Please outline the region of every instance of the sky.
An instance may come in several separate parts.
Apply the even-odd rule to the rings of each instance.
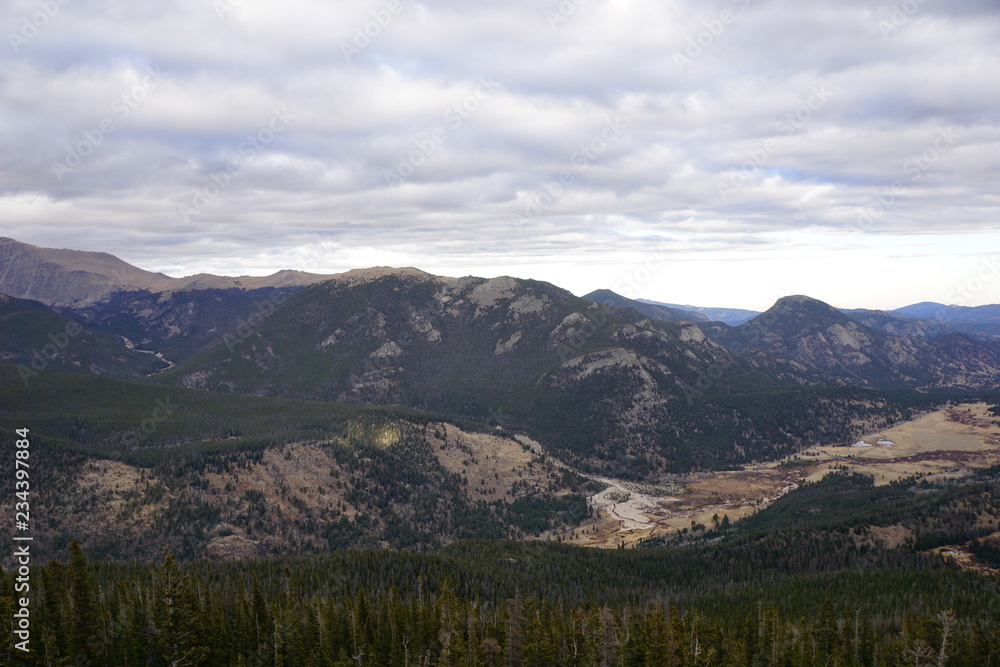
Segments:
[[[924,300],[972,306],[1000,302],[1000,10],[995,0],[875,2],[544,0],[490,2],[190,0],[5,0],[0,18],[0,235],[41,246],[110,252],[142,268],[178,276],[198,273],[265,275],[286,267],[326,274],[367,266],[413,266],[437,275],[515,276],[550,281],[579,295],[600,288],[671,303],[765,309],[781,296],[804,293],[840,307],[894,308]]]

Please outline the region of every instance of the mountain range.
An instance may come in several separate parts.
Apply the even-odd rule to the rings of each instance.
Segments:
[[[605,289],[580,298],[550,283],[518,278],[439,277],[414,269],[367,268],[327,277],[288,271],[255,280],[209,276],[175,279],[135,268],[108,254],[45,250],[5,240],[0,266],[0,381],[4,395],[0,419],[7,426],[31,421],[78,477],[51,481],[66,494],[52,499],[67,526],[83,521],[80,484],[102,495],[117,477],[150,490],[138,497],[113,493],[104,500],[116,507],[152,507],[100,517],[106,549],[147,538],[149,517],[178,527],[198,515],[198,531],[171,548],[195,555],[212,543],[256,553],[281,543],[283,521],[295,522],[304,540],[314,545],[431,544],[469,535],[467,521],[482,525],[489,535],[520,535],[584,513],[581,473],[639,480],[698,470],[724,468],[789,455],[813,444],[840,442],[895,423],[947,400],[995,396],[1000,378],[1000,343],[953,331],[949,323],[875,311],[842,311],[805,295],[781,298],[771,309],[735,326],[670,306],[632,301]],[[287,457],[308,459],[332,472],[319,477],[284,463]],[[274,503],[282,520],[254,519],[259,503]],[[386,487],[372,487],[363,473],[377,470]],[[331,515],[340,523],[336,533],[322,533]],[[429,498],[451,497],[448,512]],[[348,454],[341,448],[363,446],[365,454]],[[381,411],[359,416],[358,405]]]
[[[334,402],[402,406],[526,432],[581,469],[639,477],[664,471],[732,464],[783,453],[827,437],[849,438],[848,425],[878,407],[886,423],[904,416],[908,407],[860,390],[995,389],[1000,372],[998,345],[953,332],[938,323],[871,311],[842,312],[810,297],[783,297],[773,308],[737,326],[710,321],[706,314],[630,300],[604,289],[581,298],[548,283],[512,278],[443,278],[412,269],[374,268],[325,277],[285,271],[255,281],[214,276],[175,279],[142,271],[106,254],[41,249],[8,240],[0,288],[14,292],[5,303],[2,357],[28,379],[40,371],[90,373],[216,391]],[[777,421],[757,399],[762,389],[782,398],[787,414]],[[48,305],[19,297],[47,294]]]
[[[839,309],[852,319],[870,328],[877,329],[889,334],[930,338],[953,332],[963,333],[975,339],[985,341],[1000,341],[1000,307],[993,305],[974,307],[952,306],[931,302],[921,303],[888,311],[865,309]],[[687,320],[720,322],[732,326],[739,326],[761,315],[760,311],[737,309],[670,304],[644,299],[628,299],[609,290],[595,290],[584,297],[608,305],[630,307],[653,319],[665,321]]]

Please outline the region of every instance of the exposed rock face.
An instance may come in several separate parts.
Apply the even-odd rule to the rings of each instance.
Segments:
[[[227,561],[237,561],[255,558],[259,555],[258,544],[244,535],[234,534],[215,538],[205,547],[210,558]]]
[[[522,331],[517,331],[508,339],[504,341],[498,341],[494,353],[496,355],[507,353],[522,339]]]
[[[562,368],[567,372],[564,379],[575,381],[581,380],[603,369],[611,367],[618,367],[634,371],[642,376],[644,384],[650,382],[651,378],[644,372],[639,359],[634,353],[622,348],[615,348],[580,356],[563,363]]]
[[[746,324],[733,328],[713,324],[704,327],[705,333],[736,352],[758,351],[781,355],[797,362],[829,379],[870,387],[905,386],[919,387],[962,386],[977,388],[994,388],[1000,381],[1000,346],[974,341],[961,334],[946,334],[927,340],[925,336],[935,329],[932,322],[925,327],[871,315],[880,325],[880,329],[871,328],[820,301],[802,295],[782,298],[769,310]],[[892,335],[883,330],[892,327],[926,335]]]

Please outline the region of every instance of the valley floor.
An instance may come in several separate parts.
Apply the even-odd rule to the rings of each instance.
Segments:
[[[640,484],[605,478],[594,478],[609,487],[588,500],[600,517],[558,534],[558,538],[570,544],[606,548],[628,547],[644,539],[690,530],[711,529],[726,518],[732,522],[754,513],[807,481],[817,481],[833,470],[846,470],[871,475],[878,486],[906,477],[919,476],[930,479],[968,475],[972,471],[1000,464],[1000,420],[990,415],[988,404],[963,404],[945,408],[877,433],[871,433],[856,441],[812,448],[782,460],[746,466],[741,470],[702,473],[672,477],[658,484]],[[962,552],[952,549],[952,556],[961,562]]]

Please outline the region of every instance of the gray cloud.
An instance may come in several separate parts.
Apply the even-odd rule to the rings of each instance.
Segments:
[[[35,0],[16,0],[0,20],[10,51],[0,62],[0,218],[4,234],[33,243],[106,250],[155,270],[227,269],[259,273],[288,266],[317,270],[351,269],[351,262],[414,264],[458,273],[470,266],[494,274],[544,263],[547,277],[577,291],[605,286],[655,248],[724,263],[770,253],[761,276],[774,276],[784,261],[786,282],[800,256],[824,256],[846,263],[863,253],[936,234],[954,253],[944,283],[963,280],[963,251],[996,247],[1000,132],[1000,11],[993,2],[925,3],[739,1],[643,3],[602,1],[477,3],[474,9],[454,2],[266,3],[259,0],[144,2],[68,0],[42,22]],[[720,303],[762,305],[778,277],[743,283],[758,296],[729,294],[716,268],[699,290]],[[892,274],[888,298],[934,298],[909,286],[912,262]],[[695,301],[677,292],[668,271],[648,284],[652,298]],[[288,119],[281,131],[267,130],[276,113]],[[980,298],[1000,302],[1000,286],[991,286]],[[609,137],[608,122],[624,129]]]

